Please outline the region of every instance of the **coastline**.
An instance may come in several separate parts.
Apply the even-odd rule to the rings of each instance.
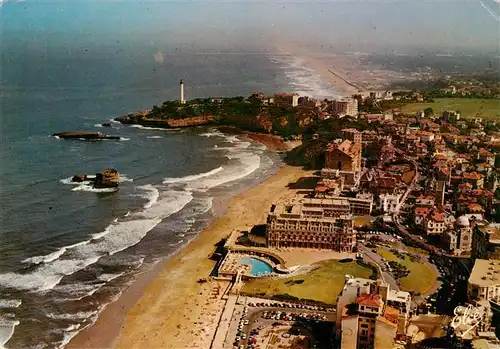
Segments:
[[[215,244],[230,233],[234,229],[245,229],[251,225],[264,222],[268,208],[273,200],[282,195],[287,184],[307,172],[299,167],[283,165],[276,173],[259,184],[237,195],[230,200],[226,210],[196,237],[183,248],[150,270],[146,271],[124,291],[118,299],[107,306],[100,314],[95,324],[78,333],[65,348],[108,348],[112,347],[125,348],[191,348],[200,335],[194,328],[200,326],[203,330],[213,324],[220,306],[216,301],[210,300],[207,305],[207,300],[214,283],[200,284],[196,282],[199,278],[207,278],[216,263],[207,257],[213,252]]]

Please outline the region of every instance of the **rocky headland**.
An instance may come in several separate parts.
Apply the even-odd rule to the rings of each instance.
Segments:
[[[171,128],[189,127],[203,125],[207,125],[215,123],[215,118],[211,116],[197,116],[178,118],[179,119],[156,117],[149,117],[142,112],[138,112],[115,118],[115,120],[120,122],[123,124],[136,124],[148,127]]]

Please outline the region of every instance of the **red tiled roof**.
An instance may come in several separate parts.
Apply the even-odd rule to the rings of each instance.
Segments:
[[[472,189],[472,185],[469,183],[461,183],[457,186],[461,189]]]
[[[328,188],[324,186],[319,186],[315,188],[315,191],[320,192],[324,192],[328,191]]]
[[[471,198],[467,196],[462,193],[461,193],[457,200],[458,201],[469,201]]]
[[[354,128],[348,128],[346,129],[342,129],[342,132],[351,133],[359,133],[361,132]]]
[[[478,180],[482,178],[483,177],[479,174],[474,172],[470,173],[463,173],[463,178],[466,179]]]
[[[431,220],[437,222],[444,222],[444,213],[440,211],[433,211],[432,213],[427,216],[428,220]]]
[[[375,307],[379,307],[382,305],[381,300],[381,296],[377,294],[368,294],[364,293],[366,294],[362,294],[356,299],[356,303],[360,305]]]
[[[484,212],[484,211],[481,205],[476,203],[472,203],[467,206],[467,207],[469,211],[474,212]]]
[[[415,215],[420,215],[425,216],[429,214],[430,210],[430,208],[426,207],[416,207],[415,210]]]
[[[434,200],[434,196],[430,195],[426,195],[420,194],[421,195],[417,198],[420,200]]]
[[[488,156],[492,156],[495,155],[486,149],[483,148],[479,150],[478,154],[481,155]]]
[[[444,175],[448,176],[450,173],[449,169],[447,168],[441,168],[440,170]]]

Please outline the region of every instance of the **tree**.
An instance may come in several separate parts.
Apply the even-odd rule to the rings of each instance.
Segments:
[[[429,108],[424,109],[424,116],[427,117],[432,116],[433,114],[433,109],[431,107],[427,107]]]

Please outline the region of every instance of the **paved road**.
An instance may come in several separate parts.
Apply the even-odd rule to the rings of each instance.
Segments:
[[[414,160],[405,155],[403,155],[404,159],[412,163],[413,166],[415,171],[415,175],[400,201],[395,210],[395,215],[399,214],[399,212],[402,206],[406,200],[408,196],[415,187],[416,183],[418,183],[418,180],[420,176],[418,163]]]
[[[378,267],[380,273],[383,280],[388,283],[392,287],[390,289],[399,290],[399,286],[397,282],[392,275],[382,270],[384,268],[384,261],[382,261],[382,257],[376,253],[372,252],[372,250],[364,245],[360,245],[360,250],[363,254],[363,258],[366,262],[370,262]]]
[[[382,275],[383,280],[390,284],[391,288],[398,290],[400,289],[397,281],[392,274],[380,269],[385,269],[384,263],[381,256],[376,253],[372,252],[372,249],[360,244],[359,246],[365,260],[370,261],[377,264]],[[425,301],[425,297],[434,293],[435,293],[442,284],[440,281],[437,281],[435,285],[429,290],[425,293],[421,295],[412,298],[412,304],[416,306],[417,305]],[[435,272],[438,278],[442,275],[434,264],[430,262],[427,256],[421,255],[420,256],[423,262],[428,263]],[[390,241],[394,239],[392,236],[385,234],[381,234],[379,235],[374,235],[386,241]],[[400,248],[403,249],[404,244],[399,241],[396,242],[396,248]]]

